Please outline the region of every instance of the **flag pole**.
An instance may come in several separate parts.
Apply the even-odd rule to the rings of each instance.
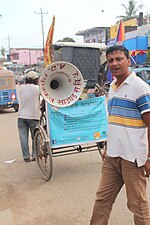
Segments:
[[[130,57],[136,66],[136,62],[132,56],[131,54]]]

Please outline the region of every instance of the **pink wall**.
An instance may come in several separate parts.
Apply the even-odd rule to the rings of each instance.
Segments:
[[[42,56],[43,56],[43,50],[41,49],[26,49],[20,48],[18,49],[11,49],[11,61],[15,62],[15,63],[19,64],[28,65],[26,66],[37,64],[38,58]]]

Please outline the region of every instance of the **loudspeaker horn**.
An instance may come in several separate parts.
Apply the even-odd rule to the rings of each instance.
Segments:
[[[46,101],[52,105],[58,107],[66,107],[71,105],[75,103],[79,98],[83,90],[84,86],[84,82],[83,77],[81,73],[77,67],[70,63],[63,61],[57,61],[47,66],[43,71],[41,75],[39,80],[40,90],[41,94],[45,100]]]

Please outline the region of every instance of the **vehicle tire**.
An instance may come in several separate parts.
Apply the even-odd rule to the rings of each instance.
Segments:
[[[19,109],[19,105],[17,104],[13,106],[14,109],[17,113]]]
[[[40,172],[41,175],[44,180],[47,181],[51,179],[52,175],[53,168],[52,153],[50,146],[50,143],[47,137],[47,135],[45,131],[42,126],[39,125],[36,129],[34,139],[34,148],[36,163]]]

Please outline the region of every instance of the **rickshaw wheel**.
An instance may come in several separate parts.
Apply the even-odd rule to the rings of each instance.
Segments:
[[[38,126],[36,129],[34,139],[34,148],[36,163],[37,165],[41,175],[44,180],[46,181],[50,180],[52,176],[53,164],[52,158],[52,154],[49,142],[47,136],[46,132],[45,131],[42,126]]]

